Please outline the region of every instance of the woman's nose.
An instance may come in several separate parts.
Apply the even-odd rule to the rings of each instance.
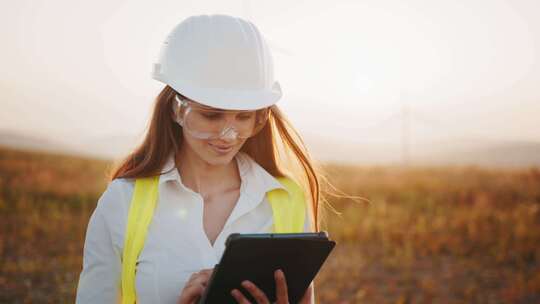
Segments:
[[[223,131],[223,132],[221,136],[220,135],[220,139],[229,140],[236,140],[238,137],[238,132],[233,127],[229,126]]]

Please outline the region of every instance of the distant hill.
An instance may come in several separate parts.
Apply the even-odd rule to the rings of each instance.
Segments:
[[[0,130],[0,145],[14,148],[33,151],[56,152],[70,154],[77,154],[77,150],[70,146],[62,142],[57,141],[50,139],[19,133],[14,131]]]
[[[82,139],[79,145],[80,153],[86,155],[111,159],[120,158],[126,155],[134,149],[139,143],[137,136],[121,135],[117,136],[111,136],[97,137],[85,139]]]
[[[50,152],[72,155],[77,155],[86,156],[103,159],[112,159],[121,157],[135,147],[137,138],[134,136],[116,136],[106,137],[82,138],[75,141],[65,141],[57,140],[19,133],[12,131],[0,130],[0,146],[10,147],[24,150]]]
[[[438,140],[424,140],[411,143],[408,149],[408,153],[403,151],[400,141],[362,141],[352,142],[340,141],[330,138],[318,138],[314,136],[308,136],[305,140],[312,154],[320,159],[347,164],[351,163],[371,165],[403,164],[407,158],[410,165],[473,165],[503,167],[528,167],[533,166],[540,167],[540,142],[477,140],[452,139]]]
[[[483,142],[468,146],[464,145],[456,148],[452,151],[441,152],[438,158],[434,158],[432,162],[443,161],[449,164],[473,164],[489,166],[516,167],[536,166],[540,167],[540,143],[530,142]]]
[[[414,165],[472,165],[506,167],[526,167],[533,166],[540,167],[540,142],[498,141],[445,139],[437,141],[429,140],[411,143],[408,154],[409,164]],[[135,136],[123,136],[101,137],[81,139],[76,142],[66,142],[38,137],[7,131],[0,131],[0,145],[28,150],[45,151],[105,159],[113,159],[122,157],[136,147],[140,140]],[[314,135],[306,135],[304,139],[312,156],[324,162],[326,161],[347,164],[379,165],[402,164],[404,159],[404,153],[399,141],[378,142],[374,141],[359,141],[353,142],[341,141],[331,138],[324,138]]]

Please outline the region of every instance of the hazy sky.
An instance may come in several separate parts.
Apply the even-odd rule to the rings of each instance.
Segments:
[[[161,42],[175,25],[190,15],[220,13],[250,18],[270,42],[273,52],[276,76],[285,94],[278,104],[302,132],[343,139],[367,138],[394,124],[405,102],[433,134],[454,134],[486,138],[540,141],[540,17],[540,2],[536,0],[500,0],[422,1],[418,0],[322,1],[113,1],[34,0],[30,1],[2,1],[0,5],[0,63],[3,71],[0,76],[0,128],[70,140],[140,133],[146,124],[154,97],[164,85],[150,78],[151,63],[157,56]]]

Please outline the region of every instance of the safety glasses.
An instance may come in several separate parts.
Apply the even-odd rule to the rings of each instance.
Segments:
[[[209,139],[228,138],[233,139],[237,138],[244,139],[254,136],[263,128],[268,119],[270,111],[268,107],[258,110],[224,110],[208,107],[185,98],[177,94],[173,103],[173,109],[175,121],[184,128],[194,137],[201,139]]]

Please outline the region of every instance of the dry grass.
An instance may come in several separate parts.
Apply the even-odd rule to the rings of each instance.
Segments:
[[[319,303],[540,303],[540,169],[503,170],[469,167],[430,168],[362,167],[328,166],[331,180],[338,188],[349,194],[367,197],[371,203],[328,197],[332,204],[341,212],[341,216],[328,213],[326,225],[331,237],[339,243],[316,279],[316,292]],[[108,163],[58,155],[49,155],[0,149],[0,303],[73,303],[82,260],[83,243],[87,222],[99,196],[106,186],[105,173]]]

